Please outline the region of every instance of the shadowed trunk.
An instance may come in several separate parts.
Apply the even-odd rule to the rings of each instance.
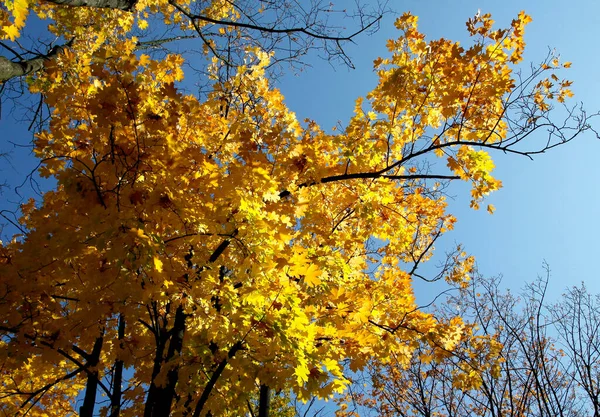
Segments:
[[[270,388],[266,385],[262,384],[260,385],[259,402],[259,406],[258,417],[269,417],[270,407]]]
[[[115,364],[115,369],[113,379],[113,391],[111,399],[111,412],[110,417],[119,417],[121,405],[122,390],[123,368],[124,365],[122,360],[117,360]],[[123,348],[123,344],[122,339],[124,338],[125,324],[125,320],[123,315],[119,315],[118,330],[118,334],[117,336],[120,341],[120,348]]]
[[[194,412],[193,417],[199,417],[205,405],[208,400],[211,393],[222,373],[227,365],[229,359],[233,358],[238,351],[243,347],[242,342],[238,342],[232,346],[228,353],[228,356],[220,362],[217,368],[213,373],[210,379],[205,387],[199,400],[195,408]],[[210,414],[210,410],[207,414]]]
[[[93,347],[92,352],[89,356],[87,364],[88,363],[89,368],[93,368],[88,373],[85,393],[83,405],[80,408],[80,417],[93,417],[95,403],[96,401],[96,393],[98,385],[98,371],[94,368],[98,365],[103,342],[103,336],[96,339]]]
[[[158,388],[156,392],[155,406],[151,417],[169,417],[173,400],[175,397],[175,389],[178,381],[179,371],[179,365],[175,365],[168,371],[167,378],[167,382],[166,386]],[[167,365],[170,361],[174,361],[181,353],[183,345],[183,341],[185,330],[185,314],[181,305],[176,310],[174,325],[170,332],[170,341],[166,359],[163,365]]]

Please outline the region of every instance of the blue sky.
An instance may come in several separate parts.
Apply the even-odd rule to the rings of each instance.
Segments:
[[[450,209],[457,217],[458,223],[454,231],[446,234],[436,248],[439,253],[458,243],[463,243],[468,252],[475,255],[480,272],[487,276],[503,274],[505,285],[515,291],[545,272],[541,265],[545,259],[550,266],[552,275],[549,287],[549,299],[557,298],[567,286],[576,285],[584,281],[592,293],[600,293],[600,281],[597,277],[596,262],[599,258],[597,241],[600,234],[598,180],[600,176],[600,142],[592,131],[570,143],[530,160],[523,157],[495,155],[496,177],[503,181],[503,188],[489,197],[488,201],[496,206],[496,213],[490,216],[485,210],[475,211],[469,208],[468,187],[455,185],[449,191],[457,198],[450,202]],[[406,0],[393,4],[398,12],[410,11],[419,17],[419,28],[429,39],[444,38],[468,43],[465,21],[479,11],[491,14],[498,27],[507,27],[522,9],[534,19],[526,28],[525,38],[527,45],[523,67],[540,62],[553,47],[561,54],[561,61],[572,61],[572,68],[560,75],[573,80],[574,102],[582,101],[590,114],[600,110],[600,84],[598,80],[600,57],[597,41],[600,37],[600,4],[594,1],[491,1]],[[372,60],[386,54],[385,40],[398,37],[391,15],[382,22],[380,31],[373,36],[360,38],[348,50],[357,69],[333,68],[328,62],[311,59],[312,68],[297,75],[287,75],[279,85],[289,106],[301,118],[312,118],[328,129],[339,120],[343,123],[351,117],[355,98],[366,93],[375,86],[376,79],[372,71]],[[419,285],[418,296],[423,303],[432,292],[428,287]],[[544,141],[541,131],[532,141]],[[600,119],[596,119],[595,126],[600,128]]]

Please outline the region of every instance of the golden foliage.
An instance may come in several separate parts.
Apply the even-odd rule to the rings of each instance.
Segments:
[[[41,160],[40,175],[57,179],[57,189],[23,206],[21,224],[28,234],[0,248],[2,356],[0,408],[9,414],[31,407],[30,415],[65,415],[76,412],[74,399],[84,388],[88,372],[82,369],[98,339],[103,341],[97,368],[100,381],[110,375],[117,361],[133,372],[123,396],[129,401],[121,416],[140,416],[152,390],[168,386],[174,373],[177,383],[171,411],[177,416],[197,406],[198,398],[215,374],[219,379],[204,409],[215,415],[242,412],[258,380],[276,390],[293,390],[300,398],[327,397],[343,392],[348,382],[344,370],[361,370],[371,357],[408,363],[420,342],[450,350],[472,335],[459,318],[443,321],[417,308],[407,264],[424,262],[431,257],[435,240],[455,224],[436,182],[454,178],[472,183],[472,207],[502,184],[491,175],[494,165],[485,149],[499,149],[508,132],[505,116],[507,97],[516,90],[510,64],[521,60],[522,30],[529,18],[522,13],[508,30],[493,31],[487,15],[469,21],[468,28],[477,41],[468,49],[444,39],[427,42],[417,30],[416,17],[406,14],[395,23],[402,35],[388,44],[391,55],[374,63],[380,82],[364,99],[357,100],[355,113],[343,131],[329,135],[314,122],[300,123],[264,75],[272,57],[258,49],[248,50],[247,62],[226,79],[217,77],[222,62],[215,60],[210,70],[214,79],[213,91],[202,101],[177,89],[184,75],[181,56],[173,54],[159,60],[137,53],[133,28],[147,29],[146,15],[160,12],[169,24],[183,24],[171,3],[139,1],[134,13],[38,5],[33,10],[53,20],[52,29],[57,35],[77,40],[31,82],[31,92],[41,92],[53,110],[49,128],[37,136],[34,153]],[[468,280],[474,259],[459,252],[445,272],[447,281],[460,285]],[[436,156],[446,159],[451,175],[434,175],[420,169],[419,160]],[[556,92],[548,79],[535,87],[535,101],[541,111]],[[213,1],[204,13],[236,18],[230,2]],[[169,356],[165,347],[174,345],[178,314],[183,317],[185,334],[181,347]],[[16,31],[23,27],[24,2],[9,3]],[[465,374],[464,384],[477,384],[477,377]],[[125,321],[124,334],[118,332],[118,317]],[[16,33],[5,24],[5,35],[13,39]]]

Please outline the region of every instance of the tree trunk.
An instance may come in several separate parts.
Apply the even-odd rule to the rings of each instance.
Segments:
[[[130,11],[134,6],[137,0],[46,0],[50,3],[69,6],[78,7],[105,8],[112,9],[116,9],[126,11]]]
[[[267,385],[261,384],[260,387],[259,400],[259,404],[258,417],[269,417],[270,407],[270,389]]]
[[[144,411],[144,417],[153,417],[154,407],[156,403],[156,399],[158,392],[158,388],[155,383],[155,379],[159,373],[163,364],[163,356],[165,347],[168,340],[168,335],[166,329],[166,323],[162,326],[159,325],[159,316],[156,302],[152,302],[152,309],[154,316],[156,325],[155,325],[154,330],[156,345],[156,350],[153,367],[152,377],[146,400]]]
[[[111,412],[110,417],[119,417],[121,404],[122,390],[122,383],[123,367],[124,365],[122,360],[117,360],[115,364],[115,369],[113,379],[113,391],[111,401]],[[125,324],[125,320],[123,315],[119,315],[118,330],[118,340],[120,340],[120,348],[123,348],[123,344],[122,339],[124,338]]]
[[[62,50],[71,45],[71,42],[66,43],[68,44],[53,47],[47,54],[26,60],[14,62],[3,56],[0,56],[0,83],[5,82],[13,78],[26,75],[41,70],[44,66],[45,61],[53,58],[59,54]]]
[[[97,338],[94,344],[92,352],[89,356],[87,363],[88,368],[93,368],[88,370],[87,381],[83,405],[80,408],[80,417],[93,417],[98,381],[98,371],[94,368],[98,365],[103,342],[103,336]]]
[[[179,371],[179,365],[177,364],[168,371],[167,378],[167,385],[157,389],[155,399],[155,406],[151,417],[169,417],[173,400],[175,397],[175,389],[178,381]],[[185,330],[185,321],[186,317],[181,304],[176,311],[174,323],[173,327],[170,332],[170,341],[166,359],[164,364],[168,364],[171,361],[177,360],[177,357],[180,356],[183,345],[183,341]]]
[[[210,396],[210,395],[222,373],[227,365],[229,359],[233,358],[237,352],[241,349],[243,345],[242,342],[238,342],[230,348],[227,358],[223,359],[219,364],[216,370],[212,374],[210,379],[205,387],[197,404],[194,411],[193,417],[199,417]],[[207,414],[207,417],[210,413],[210,410]]]

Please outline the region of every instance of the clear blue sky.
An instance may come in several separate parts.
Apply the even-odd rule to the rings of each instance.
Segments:
[[[469,208],[468,188],[456,184],[449,192],[457,197],[449,206],[459,221],[455,230],[447,234],[436,248],[439,253],[456,243],[463,243],[467,251],[476,257],[480,271],[486,276],[503,274],[505,285],[516,291],[543,273],[542,262],[546,259],[552,271],[549,298],[559,297],[565,287],[585,281],[591,293],[600,293],[600,282],[596,268],[600,256],[598,252],[600,199],[598,181],[600,177],[600,142],[591,131],[568,144],[538,157],[534,161],[521,157],[496,155],[496,177],[502,180],[504,187],[488,198],[497,210],[492,216],[484,210],[474,211]],[[491,13],[498,27],[507,27],[522,9],[534,18],[527,27],[525,38],[527,45],[523,65],[540,62],[548,52],[548,48],[556,48],[563,61],[572,61],[573,67],[561,75],[573,81],[574,100],[583,101],[590,114],[600,110],[600,83],[598,79],[600,64],[600,3],[592,0],[566,2],[557,0],[539,1],[406,0],[393,2],[397,12],[410,11],[419,17],[419,28],[430,40],[441,37],[468,43],[465,22],[480,9],[482,13]],[[311,60],[313,67],[297,76],[289,75],[279,84],[288,105],[301,118],[313,118],[327,130],[339,120],[343,123],[351,117],[355,98],[368,92],[377,81],[371,70],[373,59],[386,54],[385,41],[398,36],[391,16],[383,21],[381,30],[375,36],[358,38],[357,45],[348,48],[357,69],[333,68],[325,61]],[[420,300],[425,300],[432,290],[419,286]],[[542,132],[532,140],[544,140]],[[594,124],[600,129],[600,118]]]

